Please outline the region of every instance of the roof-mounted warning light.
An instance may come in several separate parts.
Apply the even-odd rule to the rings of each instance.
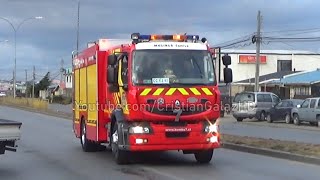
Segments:
[[[157,34],[151,35],[142,35],[138,33],[133,33],[132,35],[131,33],[131,38],[133,41],[135,43],[149,41],[163,40],[164,41],[168,40],[168,41],[172,40],[171,41],[185,42],[190,41],[195,42],[199,41],[199,35],[178,35],[180,34],[174,35],[161,35]]]

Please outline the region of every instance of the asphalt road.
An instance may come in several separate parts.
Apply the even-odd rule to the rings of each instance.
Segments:
[[[308,125],[297,126],[292,124],[289,125],[282,122],[276,122],[271,124],[266,122],[259,122],[252,120],[247,119],[242,122],[237,122],[232,116],[228,115],[221,119],[221,129],[223,133],[242,136],[258,137],[262,138],[284,140],[301,142],[317,144],[320,144],[320,137],[320,127],[312,127]],[[71,105],[50,104],[49,107],[50,109],[66,113],[71,113],[72,107]]]
[[[43,179],[52,180],[65,180],[76,179],[80,180],[111,179],[142,179],[153,180],[162,179],[167,180],[196,179],[207,180],[217,179],[262,180],[274,180],[293,179],[297,180],[301,179],[316,180],[320,178],[319,166],[278,159],[262,156],[238,152],[222,149],[217,150],[212,164],[200,166],[196,164],[192,155],[183,155],[177,152],[146,154],[141,158],[135,164],[127,166],[119,166],[114,163],[111,153],[107,151],[95,153],[85,153],[81,151],[79,140],[74,137],[71,126],[71,122],[67,120],[0,106],[0,118],[6,119],[17,120],[23,122],[22,131],[22,139],[17,153],[8,152],[4,155],[0,156],[0,178],[7,180],[18,180],[22,179],[27,180]]]

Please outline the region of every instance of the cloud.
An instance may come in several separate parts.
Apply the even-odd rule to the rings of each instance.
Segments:
[[[84,48],[87,42],[103,38],[129,38],[132,32],[151,33],[179,33],[186,32],[207,37],[211,44],[217,44],[255,32],[256,28],[257,11],[261,9],[263,17],[263,28],[265,32],[284,29],[300,29],[318,27],[315,23],[319,16],[318,9],[320,2],[309,0],[255,0],[228,0],[224,1],[212,0],[152,0],[137,0],[133,1],[123,0],[112,1],[98,0],[81,0],[80,31],[80,47]],[[70,64],[71,53],[76,47],[77,7],[77,0],[57,0],[53,1],[45,0],[1,0],[0,16],[11,20],[16,25],[25,18],[37,16],[45,16],[42,21],[29,21],[23,24],[18,33],[17,43],[18,55],[17,66],[21,69],[26,68],[31,72],[33,65],[44,71],[48,68],[52,71],[59,71],[61,57],[65,59],[66,64]],[[0,50],[1,54],[0,63],[5,65],[1,69],[6,68],[7,77],[11,76],[13,64],[8,59],[13,59],[13,31],[6,22],[0,20],[0,39],[10,39],[9,45],[4,48],[0,43]],[[318,50],[315,44],[294,44],[294,47],[303,49]],[[280,48],[294,48],[281,44],[275,44]],[[24,78],[24,71],[19,71],[19,77]],[[264,46],[264,48],[276,48],[273,46]]]

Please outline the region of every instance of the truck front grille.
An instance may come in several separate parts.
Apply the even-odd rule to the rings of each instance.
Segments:
[[[174,112],[174,108],[167,108],[147,107],[146,110],[147,111],[151,113],[152,113],[156,114],[161,115],[176,116],[177,114],[178,113]],[[203,108],[205,107],[201,107],[197,108],[193,107],[191,108],[180,108],[182,109],[182,113],[181,116],[188,115],[193,115],[201,113],[207,111]]]

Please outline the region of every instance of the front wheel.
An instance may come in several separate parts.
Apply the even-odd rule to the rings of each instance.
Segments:
[[[119,137],[118,132],[118,123],[116,122],[113,127],[112,129],[111,140],[111,145],[112,153],[118,165],[128,164],[129,162],[128,160],[129,152],[125,151],[119,149],[118,142]]]
[[[198,163],[204,164],[209,163],[212,159],[213,155],[213,151],[215,150],[211,149],[210,150],[206,150],[197,152],[193,155],[195,155],[195,159],[196,159]]]

